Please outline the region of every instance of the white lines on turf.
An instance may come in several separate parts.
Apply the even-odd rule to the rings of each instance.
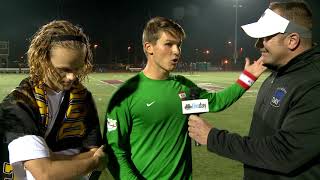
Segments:
[[[186,74],[188,75],[184,75],[182,76],[195,77],[199,77],[201,75],[190,75]]]
[[[112,86],[112,87],[117,88],[118,86],[105,82],[101,80],[100,81],[101,83]]]
[[[93,80],[101,83],[102,84],[106,84],[100,80],[97,79],[90,76],[89,75],[89,79],[93,79]],[[98,83],[97,85],[99,85]]]
[[[99,85],[109,85],[115,88],[116,88],[118,87],[112,84],[108,83],[107,83],[101,80],[99,80],[95,78],[89,76],[89,78],[94,80],[95,81],[99,82],[101,84],[96,84]]]

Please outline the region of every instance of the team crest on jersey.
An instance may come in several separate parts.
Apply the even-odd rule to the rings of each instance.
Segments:
[[[14,180],[13,168],[12,167],[9,163],[5,162],[4,162],[2,166],[3,171],[2,178],[5,180]]]
[[[179,92],[179,94],[178,94],[181,100],[184,100],[186,97],[186,93],[184,92]]]
[[[117,120],[114,120],[110,118],[107,118],[107,128],[109,132],[113,131],[117,129]]]
[[[272,97],[270,104],[275,107],[280,107],[281,103],[283,100],[287,92],[284,88],[277,88],[273,96]]]

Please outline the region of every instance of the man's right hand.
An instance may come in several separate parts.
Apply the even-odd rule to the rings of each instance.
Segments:
[[[188,123],[189,127],[188,128],[189,133],[188,133],[190,137],[200,144],[205,145],[207,144],[208,137],[209,131],[214,127],[206,121],[200,117],[196,115],[190,115],[188,119],[189,120]]]

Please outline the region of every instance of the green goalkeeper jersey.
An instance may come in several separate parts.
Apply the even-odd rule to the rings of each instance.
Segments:
[[[182,114],[182,99],[190,97],[190,88],[197,88],[199,93],[200,99],[208,99],[210,112],[216,112],[225,109],[241,97],[245,90],[241,85],[235,83],[222,91],[216,93],[212,93],[198,87],[193,82],[182,76],[176,75],[171,75],[167,80],[153,80],[148,78],[141,72],[125,82],[114,94],[109,103],[106,116],[106,121],[107,127],[106,135],[109,146],[109,151],[110,157],[109,168],[115,178],[128,179],[191,179],[192,172],[191,151],[191,141],[188,135],[188,122],[187,115]]]

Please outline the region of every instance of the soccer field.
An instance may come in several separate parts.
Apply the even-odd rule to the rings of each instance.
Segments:
[[[238,133],[241,135],[247,135],[250,126],[251,116],[256,98],[257,92],[262,82],[268,74],[264,73],[254,85],[233,105],[224,111],[217,113],[209,113],[201,115],[207,119],[216,127],[220,129],[226,129],[230,132]],[[206,146],[195,147],[193,142],[192,144],[193,168],[193,179],[198,180],[206,179],[207,180],[238,180],[242,179],[243,170],[241,163],[225,158],[216,155],[207,151]],[[88,80],[85,81],[85,84],[92,93],[95,99],[99,114],[101,125],[103,122],[105,113],[108,102],[112,94],[122,82],[136,74],[132,73],[94,73],[89,76]],[[212,91],[217,91],[235,82],[241,72],[197,72],[191,75],[188,73],[178,73],[184,75],[199,85]],[[17,74],[0,74],[0,96],[1,100],[27,75]],[[100,179],[110,179],[107,173],[104,172]]]

